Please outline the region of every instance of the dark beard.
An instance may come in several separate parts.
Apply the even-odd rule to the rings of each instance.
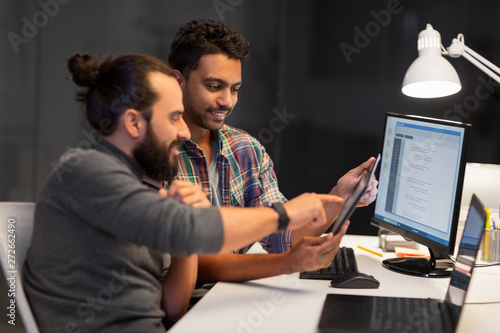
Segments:
[[[146,175],[157,181],[165,181],[170,182],[173,177],[177,175],[178,167],[176,161],[172,162],[170,160],[170,152],[173,148],[174,145],[181,145],[181,143],[177,140],[172,143],[167,151],[161,143],[160,143],[156,136],[149,127],[145,138],[142,142],[141,141],[133,151],[133,155],[144,171]]]

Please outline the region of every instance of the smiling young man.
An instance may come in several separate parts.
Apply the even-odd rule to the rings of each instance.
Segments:
[[[184,141],[179,162],[178,179],[200,184],[213,205],[220,206],[254,207],[276,202],[287,202],[279,189],[272,162],[264,147],[253,137],[243,131],[223,124],[237,103],[239,90],[242,84],[241,62],[249,56],[248,42],[237,32],[218,22],[210,20],[190,21],[180,29],[171,44],[169,64],[174,69],[183,92],[183,100],[185,109],[184,118],[191,132],[191,140]],[[261,244],[271,254],[246,256],[238,255],[246,252],[247,248],[241,249],[234,253],[225,253],[213,256],[199,256],[198,282],[239,281],[320,268],[329,265],[339,245],[333,238],[327,240],[318,236],[327,229],[326,225],[313,229],[302,229],[271,234],[261,240]],[[347,199],[365,169],[369,168],[376,159],[372,158],[343,176],[330,193]],[[374,201],[377,191],[375,180],[363,198],[364,205]],[[333,221],[342,207],[338,204],[325,207],[329,222]]]

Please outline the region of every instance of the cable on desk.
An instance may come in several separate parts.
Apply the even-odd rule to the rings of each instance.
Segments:
[[[465,302],[464,304],[476,305],[480,305],[495,304],[500,304],[500,301],[493,301],[489,302]]]
[[[485,264],[475,264],[474,267],[476,268],[480,268],[487,267],[496,266],[500,265],[500,262],[495,262],[497,263]],[[451,259],[454,264],[456,260],[456,257],[452,256],[450,256],[450,260]]]
[[[500,262],[496,262],[498,263],[486,264],[477,264],[473,267],[481,268],[486,267],[496,266],[500,265]]]

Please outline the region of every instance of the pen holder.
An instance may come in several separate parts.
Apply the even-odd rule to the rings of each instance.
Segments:
[[[490,262],[500,262],[500,230],[488,229],[484,229],[483,239],[481,244],[482,256],[482,260]]]

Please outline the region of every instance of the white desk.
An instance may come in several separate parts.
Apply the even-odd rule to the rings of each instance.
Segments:
[[[360,245],[378,251],[378,238],[369,236],[344,236],[342,245],[354,248],[359,270],[372,275],[380,281],[380,287],[376,289],[340,289],[329,287],[329,280],[300,280],[298,274],[284,275],[241,283],[217,283],[169,332],[175,333],[188,332],[244,333],[283,332],[316,333],[325,295],[329,293],[337,293],[392,296],[444,298],[450,278],[424,278],[408,276],[390,271],[381,266],[382,258],[356,248]],[[500,304],[465,304],[457,332],[499,332],[500,328],[496,321],[500,318]],[[500,267],[476,268],[474,272],[466,303],[489,302],[500,302]],[[394,253],[384,253],[384,258],[394,257]],[[356,320],[350,317],[345,320]]]

